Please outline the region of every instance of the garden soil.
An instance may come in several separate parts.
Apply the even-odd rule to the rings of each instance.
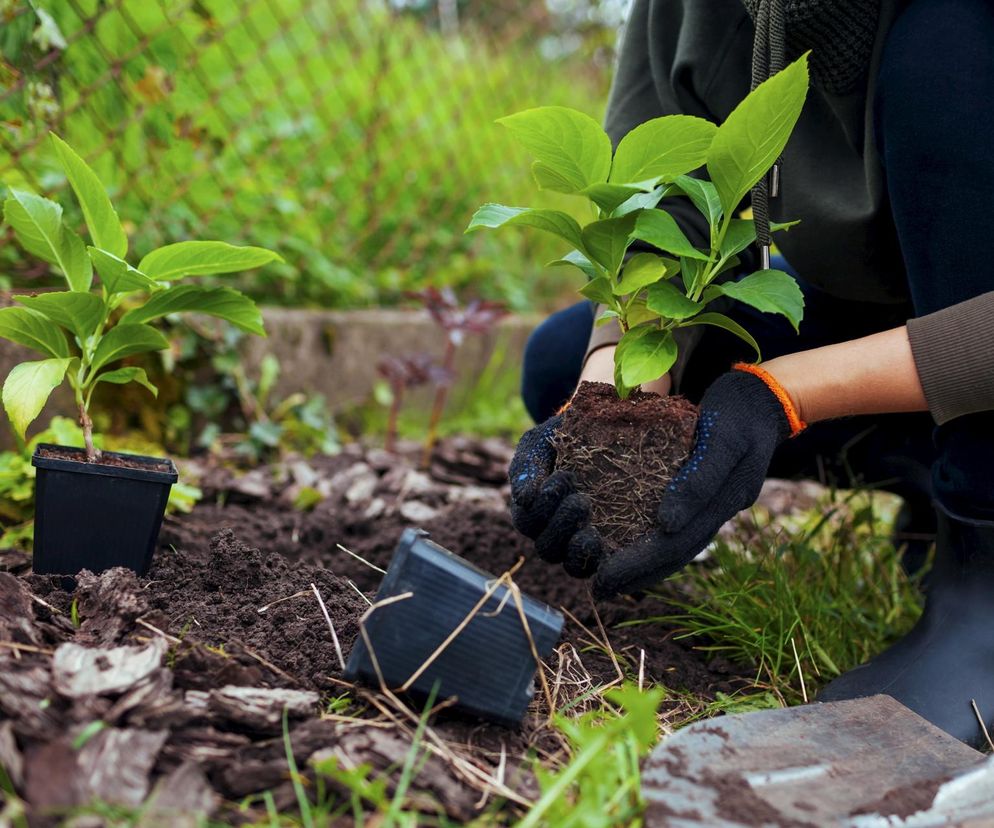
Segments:
[[[577,489],[591,498],[591,522],[598,530],[611,551],[624,547],[651,528],[660,502],[660,495],[692,452],[697,418],[697,407],[680,396],[665,396],[633,390],[627,399],[620,399],[614,387],[604,383],[583,382],[563,415],[556,440],[557,467],[573,472],[577,480]]]
[[[565,612],[563,638],[546,665],[555,705],[582,710],[597,703],[590,691],[624,676],[671,689],[663,714],[687,704],[686,693],[703,702],[745,686],[752,670],[711,657],[663,623],[630,624],[669,612],[663,597],[623,598],[594,605],[586,584],[529,558],[529,543],[512,530],[504,475],[511,447],[497,441],[450,440],[440,445],[430,471],[417,469],[414,446],[403,458],[353,446],[335,457],[296,460],[242,473],[220,466],[190,464],[180,471],[183,479],[198,478],[206,497],[191,514],[167,517],[148,578],[120,569],[70,578],[32,575],[21,555],[0,553],[0,606],[0,761],[37,825],[49,825],[96,798],[125,808],[146,807],[181,825],[177,812],[211,812],[218,821],[234,824],[265,816],[262,794],[270,791],[278,808],[295,807],[283,726],[296,763],[313,782],[315,765],[335,763],[342,769],[368,764],[395,784],[410,747],[417,714],[392,705],[380,692],[343,682],[336,645],[317,595],[324,604],[345,658],[357,638],[359,618],[373,594],[403,528],[418,524],[442,545],[498,575],[526,558],[514,579],[525,592]],[[444,710],[432,718],[412,790],[418,808],[465,822],[501,797],[529,801],[539,792],[529,766],[534,754],[554,765],[568,756],[565,740],[548,722],[548,702],[540,692],[519,729],[504,728]],[[320,502],[308,512],[293,508],[304,488],[318,493]],[[503,780],[504,791],[492,791],[480,776]]]

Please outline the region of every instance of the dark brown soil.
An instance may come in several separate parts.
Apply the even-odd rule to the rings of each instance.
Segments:
[[[876,801],[865,804],[851,814],[853,816],[876,813],[886,817],[895,816],[903,819],[931,807],[940,787],[949,780],[949,777],[940,777],[932,780],[927,780],[888,791]]]
[[[113,452],[102,452],[97,459],[91,464],[95,466],[102,466],[168,473],[172,473],[174,469],[173,464],[166,459],[124,454]],[[38,450],[38,455],[43,458],[88,463],[84,449],[59,446],[42,448]]]
[[[558,468],[570,470],[577,476],[579,489],[590,496],[592,507],[591,521],[611,549],[623,547],[648,530],[653,525],[662,493],[693,449],[697,408],[683,397],[658,395],[635,390],[623,401],[610,384],[583,382],[564,415],[556,443]]]
[[[25,573],[23,557],[2,556],[0,564],[22,574],[0,573],[0,670],[0,759],[33,814],[84,804],[95,796],[131,807],[165,791],[179,791],[222,823],[265,816],[256,807],[236,815],[232,802],[271,790],[279,808],[294,807],[278,712],[288,704],[294,757],[301,768],[330,752],[349,768],[368,762],[394,785],[411,746],[412,728],[384,713],[370,690],[343,684],[335,646],[310,584],[318,587],[347,659],[361,616],[382,575],[337,547],[339,543],[378,567],[387,568],[402,528],[419,522],[440,544],[499,575],[530,554],[532,544],[514,531],[506,508],[504,475],[509,447],[455,440],[441,447],[430,476],[397,458],[351,449],[344,455],[259,469],[240,476],[224,469],[204,472],[199,483],[208,497],[191,514],[166,519],[149,579],[121,569],[69,579]],[[546,667],[556,706],[580,711],[598,705],[596,689],[623,676],[654,683],[707,700],[747,685],[751,671],[705,656],[662,624],[627,625],[669,611],[663,600],[622,598],[594,605],[585,582],[569,578],[558,568],[528,559],[514,577],[524,591],[566,612],[564,636]],[[529,768],[533,754],[552,762],[565,757],[565,739],[548,724],[548,706],[540,692],[520,728],[511,730],[447,711],[432,718],[431,730],[447,749],[492,776],[502,767],[507,786],[533,800],[538,792]],[[56,680],[54,652],[79,644],[84,650],[162,646],[162,662],[130,687],[68,695],[66,680]],[[484,808],[481,788],[460,775],[452,762],[432,754],[415,776],[419,806],[467,822]],[[302,481],[326,495],[310,512],[289,505]],[[348,719],[320,716],[326,702],[347,693]],[[98,719],[107,727],[84,739],[85,728]],[[109,655],[98,655],[97,668],[111,672]],[[684,704],[674,692],[663,711]],[[100,773],[110,761],[117,771],[112,778]],[[75,604],[79,627],[70,622]]]

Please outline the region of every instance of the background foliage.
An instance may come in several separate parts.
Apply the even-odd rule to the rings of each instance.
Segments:
[[[508,237],[466,238],[462,232],[474,208],[483,200],[534,201],[526,157],[493,122],[500,116],[540,103],[573,106],[600,119],[608,86],[614,47],[627,0],[335,0],[244,0],[0,0],[0,180],[50,194],[65,186],[43,137],[52,128],[77,149],[106,183],[138,249],[193,236],[257,244],[279,250],[287,261],[244,277],[234,285],[269,303],[332,306],[390,304],[424,283],[448,284],[522,308],[574,288],[536,266],[561,252],[554,240]],[[46,285],[47,269],[3,243],[0,266],[9,286]],[[577,209],[549,194],[549,206]]]

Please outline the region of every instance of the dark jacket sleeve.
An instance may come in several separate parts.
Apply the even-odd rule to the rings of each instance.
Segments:
[[[937,423],[942,424],[962,415],[984,411],[994,411],[994,291],[925,316],[907,321],[907,326],[912,352],[929,409]]]

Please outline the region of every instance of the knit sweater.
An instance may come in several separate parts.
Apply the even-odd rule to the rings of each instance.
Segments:
[[[844,93],[813,85],[785,153],[780,196],[769,205],[774,221],[802,219],[800,224],[776,238],[781,252],[807,283],[835,297],[887,306],[881,317],[892,317],[896,306],[911,306],[899,242],[889,208],[882,166],[874,145],[872,130],[875,80],[886,36],[903,0],[882,0],[865,72]],[[690,114],[721,123],[749,91],[754,27],[741,0],[636,0],[628,22],[604,125],[615,144],[633,128],[650,119],[668,114]],[[994,313],[994,292],[908,323],[908,330],[917,369],[933,416],[939,423],[973,411],[994,409],[994,346],[988,332]],[[707,243],[707,223],[686,199],[671,199],[666,207],[694,242]],[[587,353],[621,338],[616,325],[594,328]],[[681,340],[681,359],[674,371],[678,389],[681,369],[700,335],[697,327]],[[977,354],[976,360],[963,360],[963,353]]]

